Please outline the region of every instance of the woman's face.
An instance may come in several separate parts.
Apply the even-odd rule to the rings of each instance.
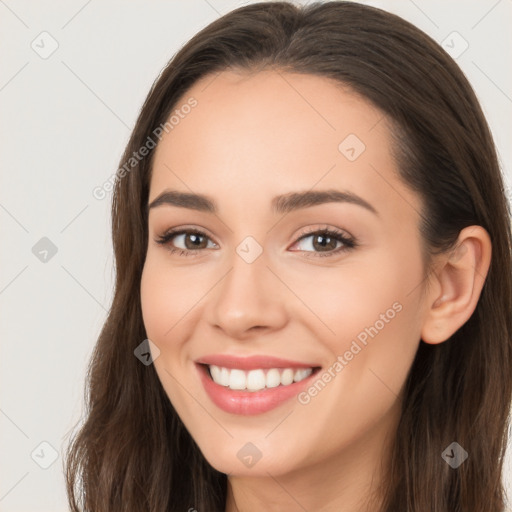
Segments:
[[[390,150],[390,137],[383,114],[365,101],[325,78],[267,71],[247,76],[229,71],[198,81],[176,106],[173,119],[155,151],[149,198],[149,241],[141,285],[142,310],[147,336],[160,351],[153,364],[169,399],[208,461],[219,471],[234,475],[275,476],[316,467],[338,467],[341,456],[364,465],[379,451],[387,434],[395,429],[400,407],[399,397],[419,343],[424,306],[422,295],[424,272],[420,248],[419,223],[420,199],[400,181]],[[164,243],[156,242],[172,229],[177,232]]]

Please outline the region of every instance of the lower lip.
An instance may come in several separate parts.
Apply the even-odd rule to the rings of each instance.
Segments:
[[[209,375],[209,371],[207,367],[200,364],[196,364],[203,385],[212,402],[221,409],[231,414],[244,415],[254,415],[263,413],[271,410],[279,406],[299,393],[304,388],[308,385],[317,372],[316,370],[308,377],[298,382],[285,386],[280,385],[274,388],[268,388],[260,391],[232,390],[229,388],[215,383]]]

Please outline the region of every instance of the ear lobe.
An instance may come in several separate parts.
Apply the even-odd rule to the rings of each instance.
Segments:
[[[438,269],[435,274],[436,286],[432,287],[426,298],[426,310],[420,338],[426,343],[435,344],[445,341],[457,331],[472,315],[478,302],[490,265],[492,246],[489,235],[483,227],[475,225],[464,228],[460,233],[455,248],[451,251],[435,257],[439,261],[433,262]]]

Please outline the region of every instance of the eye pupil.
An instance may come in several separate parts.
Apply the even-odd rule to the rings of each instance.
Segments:
[[[199,247],[203,248],[207,246],[205,245],[204,244],[204,239],[203,242],[203,246],[201,246],[201,238],[205,238],[200,235],[194,233],[190,233],[185,236],[185,244],[187,247],[187,249],[191,249],[193,250],[198,248]],[[187,243],[189,239],[192,240],[192,245],[190,248]]]
[[[321,248],[325,249],[327,245],[331,242],[331,247],[329,248],[336,249],[336,239],[323,235],[318,235],[314,237],[313,247],[314,246],[316,250],[318,248],[316,244],[318,244],[320,248]],[[327,242],[323,243],[320,242],[321,239],[327,240]]]

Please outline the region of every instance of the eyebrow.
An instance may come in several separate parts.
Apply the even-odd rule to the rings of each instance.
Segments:
[[[360,206],[370,211],[378,216],[377,210],[369,203],[358,195],[348,191],[340,191],[333,189],[318,191],[292,192],[274,197],[271,202],[272,211],[276,214],[285,214],[297,210],[331,202],[340,203],[348,203]],[[204,195],[173,190],[165,190],[155,199],[148,206],[148,210],[164,205],[170,205],[214,214],[218,212],[218,207],[215,201],[211,198]]]

